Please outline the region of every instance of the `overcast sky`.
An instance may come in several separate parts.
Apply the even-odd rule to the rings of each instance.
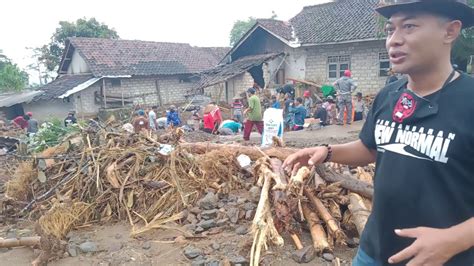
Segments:
[[[115,29],[122,39],[131,39],[170,42],[182,42],[197,46],[228,46],[229,40],[229,33],[235,20],[251,17],[266,18],[271,16],[273,10],[278,15],[277,19],[288,20],[299,12],[305,6],[328,2],[328,0],[241,0],[237,1],[217,0],[135,0],[131,1],[119,0],[79,0],[75,1],[45,0],[12,0],[2,1],[0,17],[0,49],[9,57],[22,68],[31,63],[30,54],[24,47],[37,47],[49,42],[51,36],[62,20],[73,21],[83,17],[94,17],[99,21]],[[35,77],[30,75],[30,79],[36,83]]]

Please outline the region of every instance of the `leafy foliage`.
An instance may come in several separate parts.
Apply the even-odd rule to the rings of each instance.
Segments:
[[[32,151],[36,152],[40,152],[46,149],[46,148],[55,146],[62,142],[62,140],[71,134],[79,131],[80,129],[78,125],[74,124],[64,128],[62,120],[57,119],[53,119],[50,121],[46,122],[41,125],[37,133],[31,137],[29,147]]]
[[[237,20],[234,24],[232,29],[230,33],[230,46],[233,46],[237,44],[237,43],[244,35],[247,32],[255,25],[256,21],[256,19],[252,17],[250,17],[246,20]]]
[[[20,69],[17,65],[12,63],[8,57],[4,55],[0,49],[0,92],[13,91],[20,91],[26,88],[28,81],[28,74]]]
[[[87,19],[85,18],[81,18],[74,22],[62,21],[59,22],[59,26],[51,38],[52,41],[50,43],[37,48],[36,51],[40,54],[36,56],[40,62],[50,71],[54,71],[59,64],[65,45],[67,38],[72,37],[80,37],[103,38],[117,39],[119,37],[116,31],[112,28],[110,28],[105,24],[99,22],[94,18]]]

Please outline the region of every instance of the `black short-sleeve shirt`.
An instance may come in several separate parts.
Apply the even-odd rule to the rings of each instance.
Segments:
[[[420,97],[406,89],[406,80],[400,80],[390,84],[377,95],[360,135],[360,139],[368,148],[377,150],[376,171],[375,170],[373,209],[361,239],[361,249],[376,260],[379,264],[388,264],[387,259],[410,245],[415,240],[397,236],[393,230],[419,227],[448,228],[474,217],[474,78],[462,73],[462,75],[439,91],[426,97]],[[448,260],[448,265],[474,265],[474,247]]]

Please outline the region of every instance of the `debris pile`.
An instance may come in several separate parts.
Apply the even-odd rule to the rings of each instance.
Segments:
[[[356,236],[364,226],[370,207],[371,187],[371,168],[349,170],[341,166],[321,166],[316,169],[303,168],[292,178],[280,171],[281,161],[296,150],[274,147],[262,150],[257,147],[232,144],[198,143],[187,143],[182,141],[183,131],[175,129],[162,135],[132,134],[122,130],[117,126],[108,125],[92,128],[86,128],[69,136],[56,146],[47,149],[20,164],[13,177],[6,185],[6,196],[2,203],[2,215],[12,217],[27,217],[37,222],[37,232],[41,237],[40,246],[43,252],[37,260],[46,261],[57,254],[64,254],[65,247],[61,244],[71,230],[82,225],[123,220],[130,222],[132,236],[136,236],[157,228],[174,228],[171,221],[185,226],[181,229],[186,236],[216,234],[225,225],[233,223],[236,235],[254,234],[253,245],[250,251],[252,265],[258,265],[261,252],[270,244],[284,245],[282,234],[289,233],[299,251],[305,248],[298,235],[307,228],[313,237],[314,254],[330,253],[335,245],[345,245],[348,236]],[[248,190],[247,198],[235,197],[231,192],[237,190]],[[254,164],[242,166],[240,156],[247,155]],[[236,224],[240,220],[253,221],[252,228]]]

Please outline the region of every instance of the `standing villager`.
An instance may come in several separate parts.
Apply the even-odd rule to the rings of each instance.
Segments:
[[[393,70],[397,73],[406,74],[405,78],[389,84],[378,93],[357,141],[336,145],[327,145],[301,150],[287,158],[283,165],[285,169],[295,171],[301,166],[313,165],[328,162],[358,166],[362,166],[376,161],[373,208],[361,237],[359,249],[351,265],[474,265],[474,134],[474,127],[472,121],[474,90],[474,78],[454,70],[451,64],[451,51],[463,28],[474,26],[474,9],[468,6],[465,0],[386,0],[387,5],[378,7],[377,11],[388,19],[386,23],[386,45]]]
[[[260,134],[264,133],[263,132],[263,120],[260,99],[255,95],[256,91],[253,87],[247,90],[247,92],[249,97],[248,101],[250,106],[243,112],[247,117],[244,126],[244,140],[248,141],[250,138],[251,132],[254,126],[255,126]]]
[[[339,113],[338,118],[338,125],[343,125],[344,119],[344,114],[346,111],[346,124],[350,125],[352,120],[352,95],[353,91],[357,88],[357,84],[352,80],[352,74],[350,70],[344,70],[344,76],[337,80],[334,84],[337,94],[337,104]]]

